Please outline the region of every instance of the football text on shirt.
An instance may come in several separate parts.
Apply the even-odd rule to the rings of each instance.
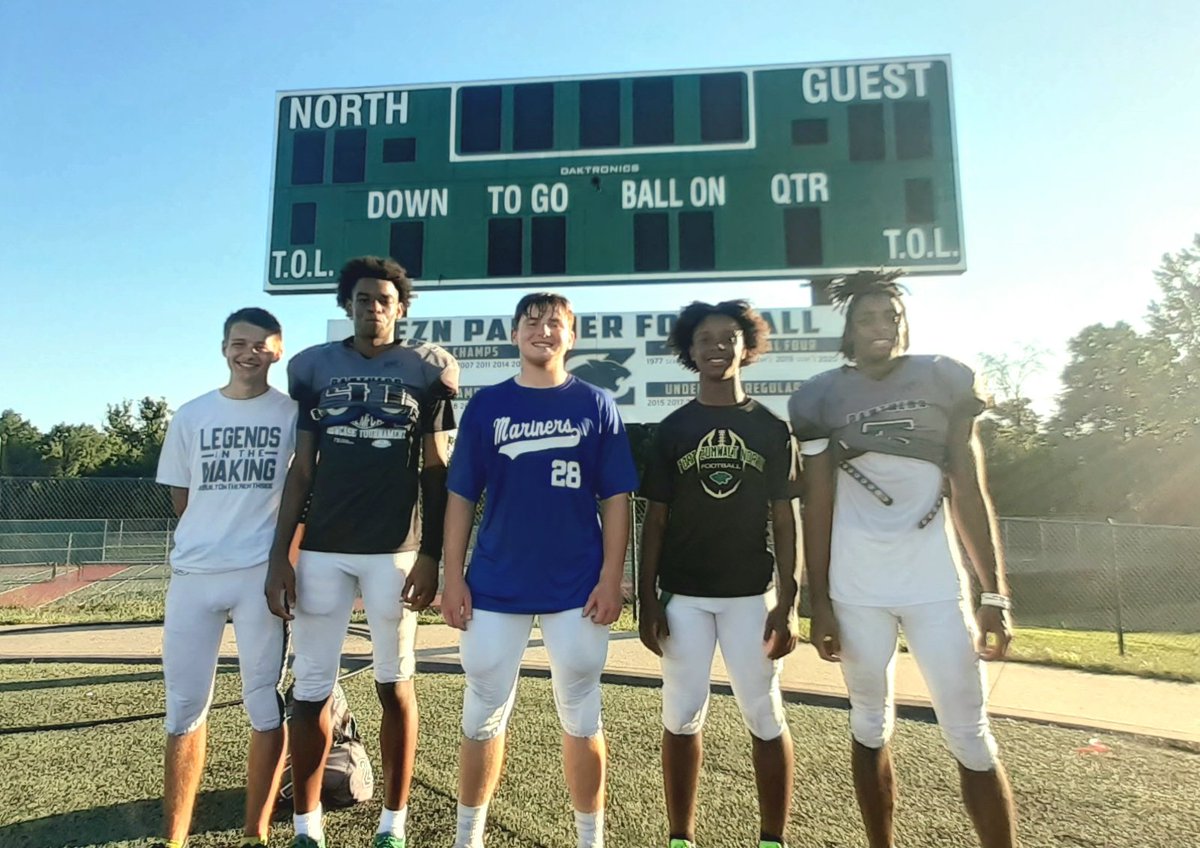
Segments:
[[[677,459],[678,472],[683,473],[695,467],[703,490],[712,497],[720,499],[730,496],[740,487],[742,474],[747,466],[761,472],[765,469],[765,458],[748,447],[743,439],[731,430],[715,429],[705,435],[694,450]]]

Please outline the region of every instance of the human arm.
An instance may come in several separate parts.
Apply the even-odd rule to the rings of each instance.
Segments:
[[[811,640],[821,658],[831,662],[840,662],[840,643],[837,625],[829,595],[829,573],[836,470],[831,446],[826,445],[819,453],[805,454],[804,471],[804,508],[802,524],[803,554],[812,611]]]
[[[598,582],[585,603],[583,615],[599,625],[611,625],[620,615],[623,604],[621,584],[629,542],[630,522],[628,492],[622,492],[601,500],[599,506],[602,529],[603,560]]]
[[[773,660],[782,658],[794,650],[798,636],[797,601],[800,569],[804,560],[798,544],[797,528],[798,522],[796,502],[791,499],[781,498],[771,500],[771,515],[777,575],[776,582],[776,606],[768,613],[764,634],[768,657]]]
[[[1009,597],[1009,590],[994,508],[987,485],[985,462],[973,415],[960,414],[952,418],[948,432],[947,475],[950,485],[950,513],[959,537],[965,547],[983,592]],[[979,647],[980,656],[987,661],[1002,659],[1006,654],[1012,638],[1012,625],[1009,611],[996,606],[980,605],[976,614],[980,630]]]
[[[312,488],[318,452],[318,433],[314,430],[297,428],[295,453],[285,479],[274,537],[269,557],[268,571],[264,590],[269,608],[273,614],[286,620],[293,619],[292,609],[296,601],[296,587],[295,567],[291,560],[290,551],[295,534]]]
[[[465,581],[466,552],[474,519],[476,503],[450,491],[446,504],[444,526],[444,581],[441,610],[443,618],[448,625],[460,630],[465,630],[472,615],[471,592]]]
[[[177,519],[182,518],[189,501],[189,489],[192,469],[190,465],[192,428],[186,425],[188,407],[185,406],[170,422],[158,460],[156,475],[156,482],[167,486],[173,511]]]
[[[188,505],[189,493],[189,488],[171,485],[169,488],[170,497],[173,510],[177,519],[182,517]]]
[[[405,583],[402,599],[412,610],[422,610],[429,606],[438,592],[438,564],[442,557],[443,540],[448,498],[446,485],[449,450],[449,431],[443,430],[425,434],[422,445],[423,459],[420,477],[422,518],[421,522],[422,532],[419,552]]]
[[[653,500],[648,500],[642,527],[639,570],[639,635],[643,644],[656,655],[662,656],[661,640],[670,635],[664,607],[659,597],[657,587],[658,574],[669,509],[668,504]]]

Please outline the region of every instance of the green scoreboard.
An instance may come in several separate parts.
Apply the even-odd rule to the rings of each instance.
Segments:
[[[884,265],[919,273],[960,273],[965,270],[949,56],[828,63],[279,93],[266,288],[274,293],[332,290],[339,265],[356,254],[390,255],[403,264],[421,289],[821,277]]]

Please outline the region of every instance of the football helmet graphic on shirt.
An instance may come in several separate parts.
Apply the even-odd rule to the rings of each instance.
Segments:
[[[730,429],[718,428],[710,431],[701,438],[695,450],[686,454],[678,460],[677,465],[681,473],[695,465],[698,479],[705,493],[714,498],[723,499],[732,495],[740,488],[745,469],[749,466],[761,472],[766,464],[763,456],[748,448],[744,440]]]

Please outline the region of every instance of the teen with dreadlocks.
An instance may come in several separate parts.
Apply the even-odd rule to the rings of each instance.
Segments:
[[[966,807],[984,848],[1007,848],[1016,844],[1014,805],[986,714],[985,660],[1003,659],[1011,639],[1008,588],[974,419],[987,406],[968,367],[944,356],[907,356],[908,327],[896,272],[860,272],[832,285],[830,295],[846,316],[841,352],[850,363],[806,382],[789,400],[790,419],[805,458],[805,507],[803,531],[812,608],[812,641],[823,660],[840,662],[851,702],[852,768],[857,797],[871,848],[892,848],[897,790],[888,742],[894,727],[894,664],[900,628],[925,678],[945,740],[957,760]],[[958,538],[965,545],[983,590],[974,614],[960,560]],[[941,509],[947,482],[949,509]]]
[[[752,740],[752,756],[759,798],[760,848],[782,848],[792,789],[793,751],[778,682],[783,658],[796,646],[797,548],[793,492],[794,448],[787,424],[744,392],[740,370],[755,361],[767,346],[766,322],[743,300],[715,304],[695,302],[682,310],[668,341],[683,366],[699,375],[697,398],[667,416],[658,428],[641,490],[648,502],[642,540],[640,639],[663,660],[663,769],[671,848],[692,848],[702,753],[702,730],[708,706],[713,653],[719,642],[736,698]],[[768,546],[768,521],[774,533],[774,554]]]

